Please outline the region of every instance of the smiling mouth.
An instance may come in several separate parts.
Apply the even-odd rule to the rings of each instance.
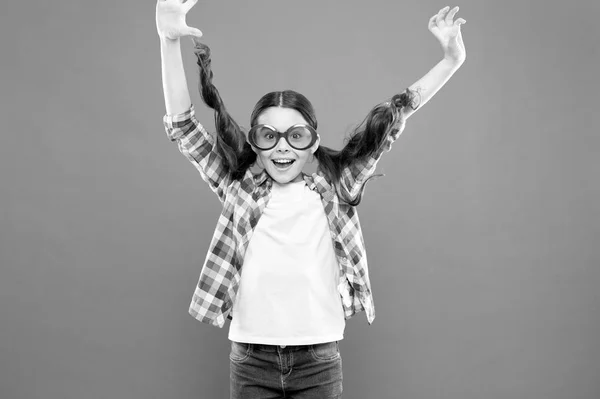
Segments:
[[[272,161],[276,168],[284,170],[289,168],[295,161],[296,160],[285,160],[287,161],[272,160]]]

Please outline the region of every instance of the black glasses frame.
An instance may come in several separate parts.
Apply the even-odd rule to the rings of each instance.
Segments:
[[[252,127],[248,133],[248,140],[251,145],[261,150],[269,150],[275,147],[279,142],[282,137],[285,138],[286,142],[293,148],[297,150],[305,150],[311,147],[318,140],[318,135],[316,131],[312,126],[304,124],[298,124],[294,125],[289,128],[283,133],[278,131],[273,127],[269,125],[264,124],[262,125],[256,125]],[[306,128],[311,132],[312,137],[310,142],[307,146],[303,147],[296,147],[287,139],[292,130],[299,127]],[[273,145],[269,147],[261,147],[256,143],[254,135],[259,128],[263,128],[265,127],[272,131],[277,137]]]

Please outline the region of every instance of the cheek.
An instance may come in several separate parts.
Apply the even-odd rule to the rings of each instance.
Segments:
[[[294,167],[298,170],[302,170],[308,161],[310,157],[310,153],[306,152],[307,153],[298,154],[298,157],[296,158],[296,162],[294,162]]]
[[[298,167],[303,167],[307,162],[310,156],[310,154],[306,152],[299,155],[296,162],[296,163]]]
[[[269,158],[272,152],[273,151],[266,151],[268,152],[262,151],[257,154],[260,159],[265,166],[268,163],[266,162],[270,162],[270,158]]]

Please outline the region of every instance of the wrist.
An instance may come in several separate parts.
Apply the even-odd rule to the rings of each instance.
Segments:
[[[166,37],[161,35],[162,36],[159,36],[161,46],[168,46],[166,47],[178,46],[180,43],[180,39],[179,37],[175,39],[170,39]]]

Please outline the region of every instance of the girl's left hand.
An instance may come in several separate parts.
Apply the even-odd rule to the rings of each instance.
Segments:
[[[461,33],[460,25],[467,21],[459,17],[455,22],[453,19],[459,8],[458,6],[454,7],[451,11],[447,5],[436,14],[430,18],[428,28],[440,43],[444,52],[444,58],[452,62],[461,63],[466,59],[466,52]]]

